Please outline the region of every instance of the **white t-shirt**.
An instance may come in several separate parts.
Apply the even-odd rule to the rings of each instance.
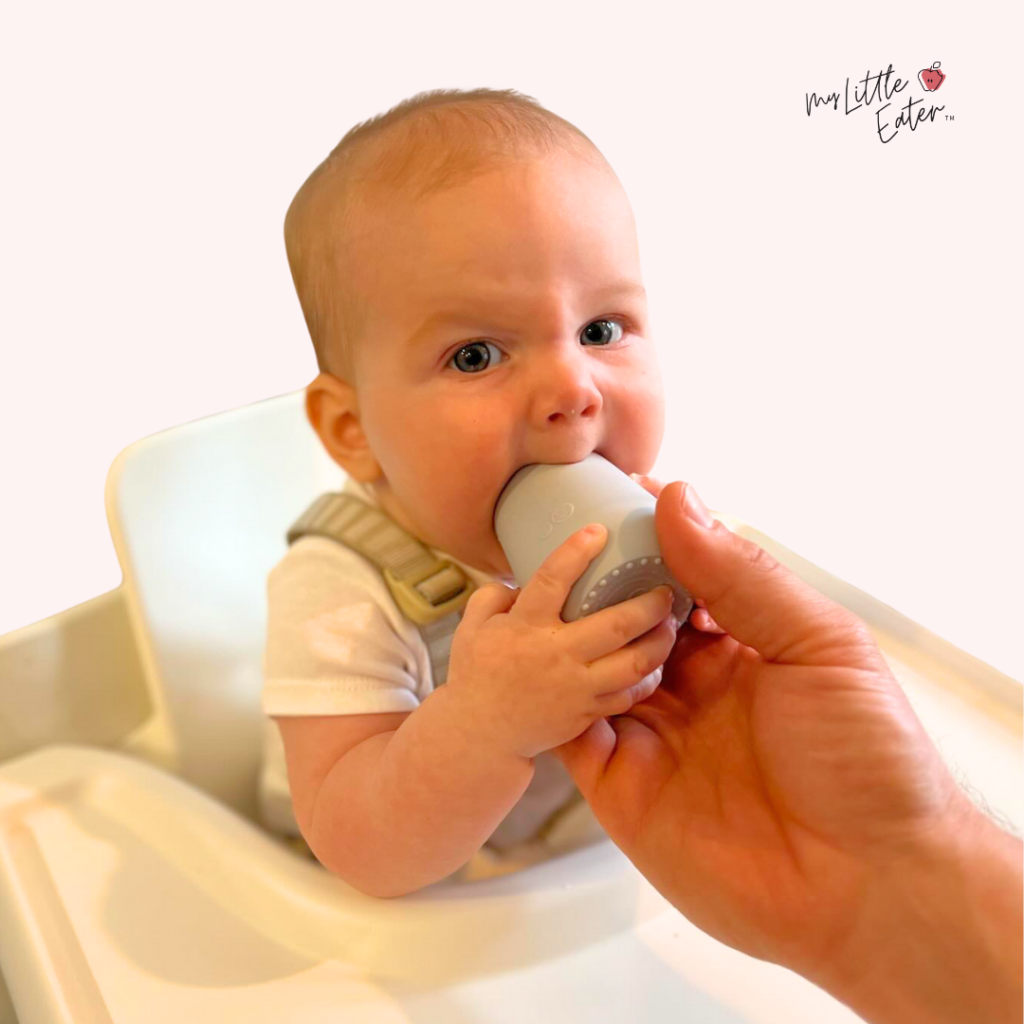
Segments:
[[[262,709],[266,715],[342,715],[414,711],[434,689],[429,651],[417,627],[402,614],[376,566],[351,549],[329,538],[308,535],[295,542],[269,573],[267,584],[268,614],[263,666]],[[535,774],[527,789],[487,843],[500,851],[529,839],[561,807],[566,806],[578,792],[570,776],[555,756],[545,752],[535,757]],[[259,789],[260,813],[266,828],[285,835],[300,835],[291,802],[283,744],[277,724],[267,716]],[[497,581],[509,586],[512,581],[478,571],[441,550],[429,548],[437,557],[452,561],[480,586]],[[347,477],[342,490],[380,508],[374,491]]]

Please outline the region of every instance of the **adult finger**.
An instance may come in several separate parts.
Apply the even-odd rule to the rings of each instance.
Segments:
[[[739,642],[755,649],[769,662],[810,665],[842,659],[838,651],[849,649],[858,663],[863,663],[864,649],[878,650],[864,622],[808,585],[757,544],[734,533],[711,517],[690,485],[677,481],[668,484],[660,495],[656,509],[656,527],[663,557],[674,577],[692,593],[699,593],[715,622]],[[688,494],[691,500],[681,504]]]

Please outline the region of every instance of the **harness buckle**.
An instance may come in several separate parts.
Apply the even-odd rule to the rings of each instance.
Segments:
[[[397,579],[390,568],[383,568],[383,575],[388,588],[401,611],[417,625],[429,625],[463,608],[476,588],[476,584],[457,566],[448,560],[437,560],[433,565],[402,580]]]

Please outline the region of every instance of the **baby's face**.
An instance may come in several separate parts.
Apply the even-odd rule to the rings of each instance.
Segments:
[[[383,474],[372,482],[384,508],[414,536],[480,570],[512,580],[512,572],[492,526],[496,501],[512,474],[529,463],[576,463],[595,450],[626,473],[649,471],[657,455],[664,430],[663,389],[642,284],[634,219],[622,187],[613,176],[562,152],[485,175],[422,202],[372,214],[372,227],[358,242],[357,288],[370,310],[369,334],[360,343],[359,421]]]

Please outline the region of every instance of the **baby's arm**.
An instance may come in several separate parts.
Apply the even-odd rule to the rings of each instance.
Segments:
[[[371,715],[276,717],[283,739],[296,821],[312,852],[327,869],[369,896],[392,897],[415,891],[454,872],[474,855],[521,797],[535,771],[531,758],[497,751],[492,744],[481,743],[454,691],[445,685],[432,692],[414,712]]]

